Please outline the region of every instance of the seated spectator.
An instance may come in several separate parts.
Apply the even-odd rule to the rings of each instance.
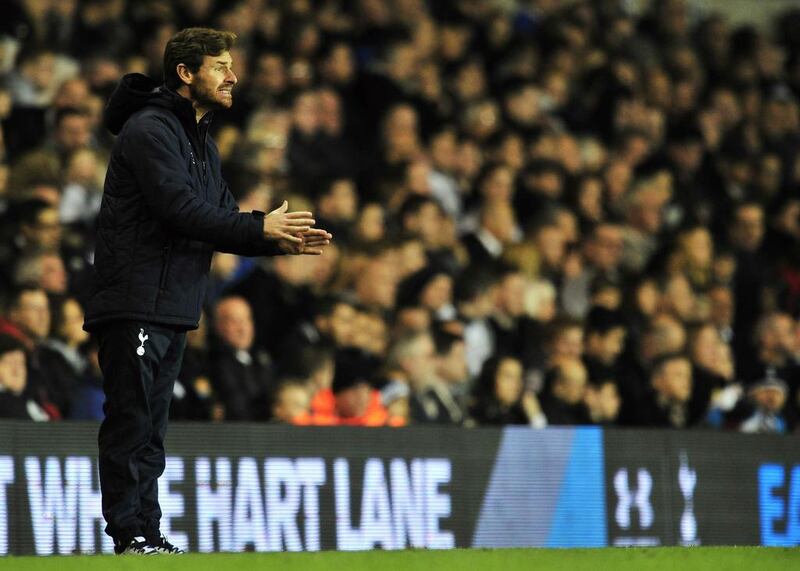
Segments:
[[[454,404],[446,386],[436,375],[436,361],[434,340],[428,331],[409,332],[395,341],[390,348],[387,361],[388,375],[387,382],[402,382],[410,388],[410,417],[415,422],[428,422],[443,423],[460,422],[461,418],[454,420],[452,414],[458,415],[457,407],[453,408],[447,407]]]
[[[21,419],[39,421],[47,421],[51,419],[46,411],[32,398],[27,386],[27,373],[25,347],[19,340],[7,335],[0,335],[0,418]]]
[[[292,379],[303,384],[308,392],[310,400],[309,406],[313,424],[321,424],[326,425],[335,423],[336,411],[335,396],[332,389],[332,385],[335,369],[334,349],[330,346],[325,344],[298,346],[284,354],[280,367],[281,375],[285,378]]]
[[[51,332],[44,345],[60,353],[76,375],[82,375],[87,366],[87,361],[80,347],[89,339],[89,335],[82,327],[84,319],[83,309],[77,300],[73,298],[65,298],[51,303]]]
[[[495,290],[496,279],[492,272],[483,268],[470,266],[459,275],[454,286],[454,299],[459,319],[464,322],[464,337],[466,348],[468,370],[470,378],[475,378],[480,372],[484,363],[492,354],[495,348],[494,335],[489,320],[493,307],[493,294]]]
[[[14,272],[14,284],[35,284],[50,295],[63,295],[67,293],[68,287],[68,276],[62,259],[56,251],[44,251],[36,253],[31,253],[23,257],[17,265]]]
[[[499,426],[521,424],[543,427],[547,424],[536,397],[531,391],[525,390],[522,378],[522,365],[518,359],[508,356],[495,356],[486,361],[476,382],[469,414],[479,426]]]
[[[546,336],[547,342],[547,353],[548,361],[551,365],[564,359],[580,359],[584,352],[584,331],[583,322],[569,318],[557,318],[548,325]]]
[[[273,380],[273,372],[270,357],[265,351],[253,347],[254,335],[254,326],[249,305],[242,297],[229,296],[220,300],[215,307],[213,318],[215,336],[210,351],[210,382],[220,402],[224,406],[224,419],[243,421],[266,420],[268,411],[268,396]]]
[[[657,359],[652,367],[650,389],[639,406],[638,424],[642,426],[668,428],[686,428],[691,426],[693,420],[690,416],[689,402],[691,398],[693,386],[691,363],[683,354],[672,353],[661,356]]]
[[[335,397],[336,424],[352,426],[383,426],[388,424],[389,418],[387,411],[381,403],[381,394],[370,385],[375,373],[375,363],[362,351],[355,349],[345,349],[338,352],[336,356],[336,363],[332,389]]]
[[[616,368],[617,361],[625,346],[626,332],[625,324],[620,313],[601,307],[593,307],[587,317],[585,328],[585,347],[584,360],[589,376],[590,381],[595,382],[605,378],[617,378],[618,372]]]
[[[436,376],[448,385],[450,392],[455,400],[460,403],[461,408],[465,409],[470,382],[467,364],[466,346],[463,334],[463,324],[459,322],[452,322],[457,326],[461,326],[460,334],[456,328],[449,329],[444,325],[440,325],[434,332],[433,336],[436,352]]]
[[[584,402],[586,392],[587,378],[586,368],[579,359],[571,358],[561,358],[549,373],[544,393],[541,399],[541,407],[549,425],[577,425],[587,423],[587,412]]]
[[[398,285],[397,304],[401,306],[412,307],[420,307],[427,311],[433,319],[441,321],[453,318],[456,312],[452,302],[452,289],[453,279],[448,273],[433,266],[427,266],[402,280]]]
[[[46,341],[50,331],[51,316],[48,298],[44,291],[35,286],[22,286],[12,294],[8,310],[9,324],[28,349],[27,358],[28,381],[31,393],[40,405],[45,409],[53,421],[68,416],[75,389],[79,382],[79,376],[60,352],[46,346]]]
[[[749,405],[751,411],[738,426],[739,431],[747,433],[776,434],[786,433],[788,429],[785,407],[787,401],[788,387],[785,381],[773,376],[768,376],[751,384],[748,390]]]

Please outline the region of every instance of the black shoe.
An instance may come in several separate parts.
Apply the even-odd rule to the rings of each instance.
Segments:
[[[158,553],[163,554],[177,555],[181,554],[185,554],[185,551],[177,547],[170,543],[164,535],[161,535],[158,541],[147,544]]]
[[[136,537],[127,542],[115,543],[114,552],[119,555],[154,555],[160,553],[156,547],[146,541],[144,537]]]

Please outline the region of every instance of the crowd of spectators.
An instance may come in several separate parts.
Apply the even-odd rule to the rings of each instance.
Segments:
[[[269,211],[288,198],[292,210],[310,210],[335,239],[324,255],[254,259],[216,253],[201,327],[191,332],[171,408],[173,419],[333,425],[606,425],[720,429],[784,433],[800,426],[800,13],[786,12],[768,30],[733,26],[720,14],[696,12],[689,0],[653,0],[637,10],[623,0],[82,0],[11,0],[0,22],[0,211],[0,417],[46,420],[102,418],[103,394],[95,341],[81,329],[85,299],[91,290],[94,228],[112,136],[102,127],[103,104],[123,74],[137,72],[160,78],[164,44],[181,27],[204,25],[236,32],[234,108],[216,114],[212,127],[227,179],[242,211]]]

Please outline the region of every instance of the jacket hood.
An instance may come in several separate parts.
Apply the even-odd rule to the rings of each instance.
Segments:
[[[163,107],[171,110],[181,118],[187,117],[192,121],[194,117],[194,111],[190,101],[170,90],[160,83],[142,74],[132,73],[124,76],[111,95],[104,111],[104,124],[109,131],[115,135],[119,134],[127,120],[135,113],[146,106],[151,105]]]

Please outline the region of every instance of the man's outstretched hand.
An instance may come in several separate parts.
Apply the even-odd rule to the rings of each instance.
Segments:
[[[315,222],[311,212],[288,212],[288,201],[284,201],[281,206],[267,214],[264,218],[263,229],[263,234],[266,239],[292,242],[299,245],[303,245],[303,238],[300,237],[310,230]],[[316,232],[313,236],[317,236]]]
[[[310,255],[319,255],[323,253],[324,247],[330,243],[333,235],[322,229],[310,228],[303,232],[298,232],[291,238],[297,238],[298,240],[279,239],[278,244],[279,249],[286,254],[299,255],[305,254]]]

